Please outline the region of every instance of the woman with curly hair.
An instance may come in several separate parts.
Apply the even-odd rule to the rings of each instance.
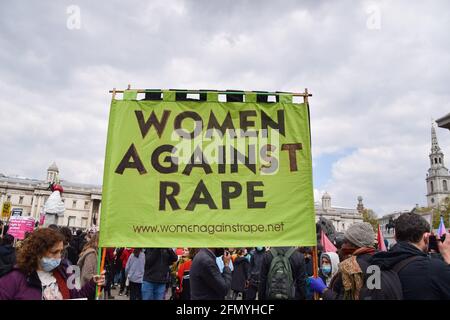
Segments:
[[[35,231],[26,239],[17,254],[17,260],[16,265],[11,272],[0,278],[0,300],[58,300],[80,298],[86,298],[92,296],[95,291],[96,284],[102,286],[104,283],[104,276],[97,275],[92,277],[81,289],[76,289],[73,280],[69,279],[69,275],[66,271],[68,266],[61,264],[61,254],[63,250],[63,244],[64,238],[59,232],[48,228],[43,228]]]

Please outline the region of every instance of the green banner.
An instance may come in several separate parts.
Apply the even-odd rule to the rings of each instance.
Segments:
[[[280,94],[278,103],[257,103],[255,93],[245,94],[245,102],[219,102],[217,93],[207,93],[207,101],[176,101],[175,92],[163,92],[163,101],[137,100],[132,92],[124,95],[127,99],[113,100],[111,104],[104,173],[100,231],[100,247],[242,247],[265,246],[316,246],[315,219],[312,180],[312,165],[308,106],[292,102],[292,95]]]

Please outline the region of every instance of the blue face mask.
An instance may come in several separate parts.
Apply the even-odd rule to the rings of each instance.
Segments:
[[[331,265],[323,265],[321,269],[322,269],[322,271],[325,275],[329,275],[331,272]]]
[[[61,259],[59,259],[43,257],[40,261],[41,268],[45,271],[48,272],[52,271],[54,269],[60,265]]]
[[[257,252],[258,251],[262,251],[263,249],[263,247],[256,247]]]

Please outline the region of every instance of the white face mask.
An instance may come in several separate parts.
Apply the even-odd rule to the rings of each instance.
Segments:
[[[41,257],[40,263],[41,267],[44,271],[49,272],[56,268],[60,265],[61,261],[60,257],[59,259],[43,257],[42,259]]]
[[[326,275],[329,275],[331,272],[331,265],[327,264],[323,264],[321,270],[322,268],[322,272]]]

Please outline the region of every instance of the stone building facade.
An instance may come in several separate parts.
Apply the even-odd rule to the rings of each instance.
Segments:
[[[64,217],[58,218],[57,223],[60,226],[67,226],[75,228],[85,229],[97,226],[101,209],[102,191],[100,186],[76,183],[72,183],[64,180],[59,180],[59,170],[54,162],[47,170],[46,179],[42,180],[8,176],[0,173],[0,208],[5,201],[10,201],[12,205],[12,209],[22,209],[22,216],[31,216],[38,219],[45,203],[51,193],[49,189],[49,184],[58,180],[65,190],[61,197],[65,204],[65,209]]]
[[[315,203],[316,222],[322,217],[323,217],[332,222],[337,232],[344,232],[351,224],[359,222],[363,222],[362,211],[364,208],[363,201],[362,197],[358,197],[358,204],[356,209],[351,208],[339,207],[331,205],[331,197],[326,191],[322,198],[322,203]]]

